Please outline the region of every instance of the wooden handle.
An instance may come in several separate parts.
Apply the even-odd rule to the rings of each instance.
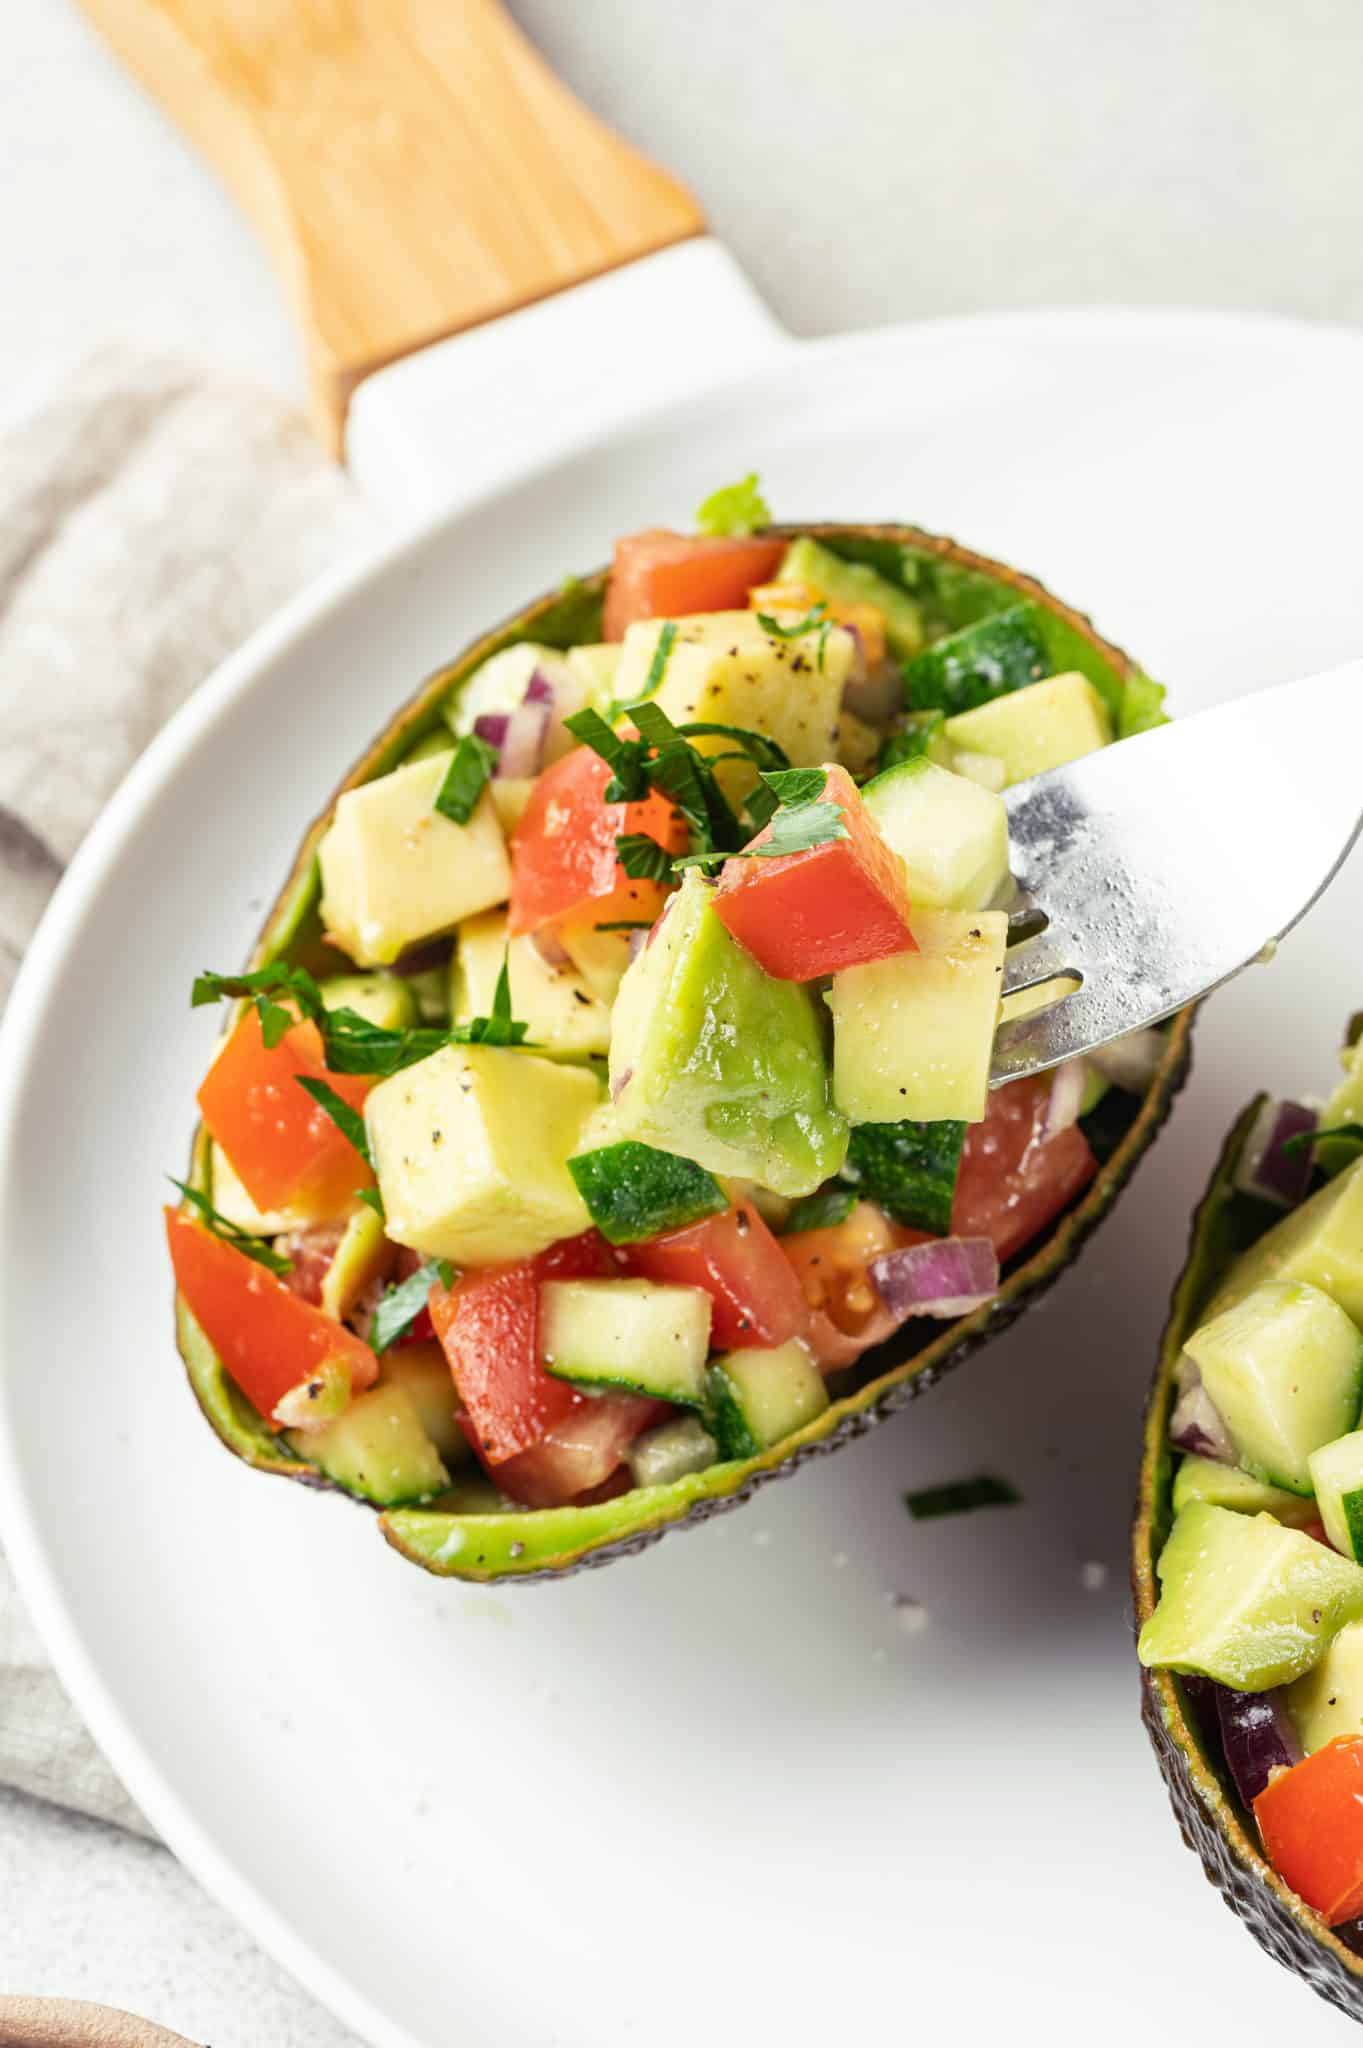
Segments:
[[[687,191],[608,130],[561,85],[496,0],[81,0],[85,10],[131,69],[209,157],[270,248],[305,332],[316,423],[337,452],[350,395],[364,375],[428,343],[703,231],[703,216]]]

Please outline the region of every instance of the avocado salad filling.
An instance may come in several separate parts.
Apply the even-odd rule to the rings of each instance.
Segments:
[[[989,1091],[1011,892],[1005,787],[1161,721],[1160,691],[1060,608],[957,558],[843,529],[773,534],[752,477],[706,501],[695,537],[654,529],[620,540],[607,577],[573,580],[424,696],[345,788],[312,841],[247,973],[202,973],[192,1000],[236,1005],[198,1094],[201,1123],[190,1180],[167,1217],[183,1352],[205,1412],[238,1454],[412,1514],[404,1527],[422,1561],[445,1569],[462,1538],[438,1519],[597,1506],[637,1489],[725,1490],[712,1475],[808,1431],[888,1337],[963,1316],[994,1299],[1002,1270],[1082,1194],[1134,1118],[1169,1042],[1156,1031],[1039,1078]]]
[[[1287,1885],[1357,1953],[1363,1954],[1363,1391],[1363,1018],[1358,1018],[1341,1055],[1345,1076],[1325,1106],[1260,1099],[1240,1121],[1200,1215],[1181,1297],[1193,1309],[1172,1327],[1166,1436],[1173,1465],[1157,1566],[1159,1598],[1140,1631],[1139,1655],[1145,1666],[1178,1674],[1204,1748],[1220,1765],[1266,1858]]]

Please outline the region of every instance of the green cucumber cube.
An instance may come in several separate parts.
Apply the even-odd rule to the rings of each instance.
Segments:
[[[997,757],[1003,761],[1007,783],[1016,783],[1090,753],[1108,744],[1113,736],[1108,713],[1092,684],[1079,672],[1055,675],[947,720],[946,737],[958,749]]]
[[[1184,1456],[1175,1475],[1171,1500],[1175,1514],[1198,1501],[1247,1514],[1267,1513],[1286,1526],[1304,1526],[1317,1519],[1315,1500],[1266,1484],[1241,1468],[1196,1455]]]
[[[334,976],[318,983],[319,993],[327,1010],[348,1008],[375,1025],[386,1029],[403,1030],[417,1021],[417,1004],[408,981],[391,973],[377,971],[371,974]]]
[[[908,701],[913,708],[940,707],[959,714],[1031,685],[1046,675],[1051,664],[1035,608],[1025,602],[968,624],[935,643],[906,664],[904,675]]]
[[[599,1231],[613,1244],[639,1242],[682,1227],[728,1208],[728,1198],[712,1174],[689,1159],[629,1139],[583,1153],[569,1160],[567,1166]]]
[[[1236,1690],[1261,1691],[1298,1679],[1318,1661],[1341,1628],[1363,1616],[1363,1569],[1299,1530],[1286,1529],[1266,1514],[1250,1516],[1199,1501],[1182,1510],[1157,1565],[1162,1588],[1159,1604],[1142,1629],[1137,1650],[1143,1664],[1205,1676]]]
[[[1321,1520],[1335,1549],[1363,1563],[1363,1432],[1355,1431],[1321,1447],[1309,1456],[1309,1469]]]
[[[637,1487],[668,1485],[695,1472],[706,1469],[718,1459],[718,1445],[696,1415],[672,1418],[639,1435],[627,1451],[625,1461]]]
[[[449,1476],[434,1443],[425,1431],[410,1392],[402,1385],[382,1383],[355,1397],[339,1417],[319,1429],[297,1434],[291,1439],[294,1449],[344,1489],[383,1507],[430,1498],[449,1483]]]
[[[879,774],[862,789],[863,802],[884,837],[904,863],[910,902],[927,909],[978,909],[994,901],[1008,875],[1010,866],[1007,812],[1001,797],[919,755]]]
[[[703,1402],[712,1305],[709,1293],[697,1288],[624,1278],[548,1281],[540,1289],[540,1348],[546,1372],[587,1389],[627,1390],[692,1408]]]
[[[803,1427],[830,1405],[826,1384],[811,1355],[797,1339],[775,1348],[735,1350],[714,1359],[708,1374],[708,1421],[723,1459],[752,1457]]]
[[[1300,1281],[1271,1281],[1256,1288],[1241,1301],[1203,1325],[1188,1338],[1185,1349],[1198,1368],[1207,1393],[1224,1420],[1244,1468],[1258,1478],[1299,1495],[1313,1492],[1310,1455],[1355,1426],[1363,1393],[1363,1335],[1341,1308],[1322,1289]]]

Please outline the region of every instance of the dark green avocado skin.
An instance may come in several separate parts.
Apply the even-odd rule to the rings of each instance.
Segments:
[[[1260,1851],[1252,1820],[1240,1805],[1222,1765],[1218,1742],[1204,1742],[1196,1712],[1185,1686],[1170,1672],[1141,1670],[1141,1712],[1184,1843],[1197,1855],[1208,1878],[1267,1954],[1352,2018],[1363,2022],[1363,1962],[1277,1875]],[[1202,1306],[1233,1256],[1272,1220],[1272,1214],[1232,1192],[1232,1175],[1262,1096],[1244,1110],[1229,1135],[1193,1224],[1188,1262],[1176,1287],[1148,1408],[1132,1556],[1134,1620],[1137,1632],[1155,1606],[1154,1567],[1169,1527],[1172,1462],[1167,1449],[1167,1430],[1177,1358]]]

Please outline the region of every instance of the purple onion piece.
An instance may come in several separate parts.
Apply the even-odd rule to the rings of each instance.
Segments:
[[[870,1263],[869,1274],[887,1310],[900,1321],[919,1315],[947,1318],[967,1313],[991,1300],[999,1285],[999,1264],[993,1245],[988,1238],[946,1238],[884,1254]]]
[[[1251,1809],[1255,1798],[1266,1788],[1271,1773],[1279,1768],[1290,1768],[1301,1760],[1301,1749],[1285,1703],[1285,1694],[1281,1688],[1259,1693],[1244,1693],[1217,1686],[1217,1703],[1223,1754],[1243,1806]]]
[[[503,713],[487,713],[476,716],[472,728],[474,735],[500,751],[505,741],[511,714]]]
[[[1078,1121],[1088,1077],[1087,1068],[1082,1060],[1074,1059],[1065,1062],[1054,1069],[1043,1122],[1042,1139],[1051,1139]]]
[[[543,753],[548,724],[548,710],[544,704],[524,702],[509,714],[496,772],[499,778],[526,778],[536,775],[543,764]]]
[[[1314,1160],[1309,1145],[1285,1152],[1286,1141],[1318,1128],[1318,1114],[1299,1102],[1269,1100],[1262,1107],[1251,1128],[1234,1175],[1234,1184],[1239,1190],[1288,1210],[1300,1204],[1308,1191]]]
[[[1174,1447],[1186,1453],[1198,1455],[1226,1464],[1236,1463],[1236,1453],[1229,1434],[1219,1412],[1199,1380],[1189,1385],[1180,1397],[1170,1418],[1169,1440]]]
[[[555,701],[555,691],[553,686],[540,669],[536,668],[532,673],[525,692],[523,703],[550,707]]]

